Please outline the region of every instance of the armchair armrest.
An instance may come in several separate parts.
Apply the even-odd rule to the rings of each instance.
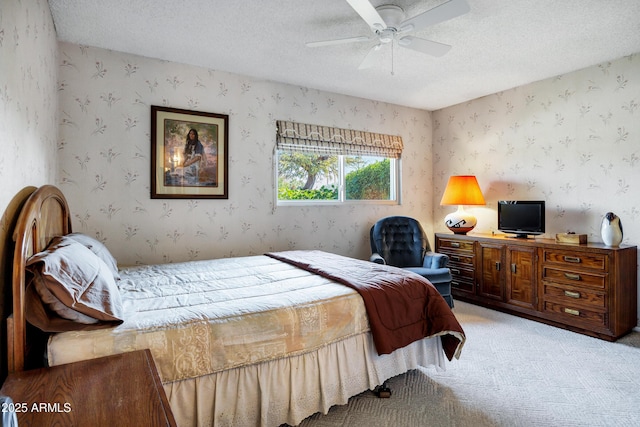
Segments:
[[[370,261],[379,264],[386,264],[386,262],[382,256],[377,253],[373,253],[370,258]]]
[[[445,254],[438,253],[429,251],[425,255],[423,263],[423,267],[428,268],[443,268],[448,265],[449,257]]]

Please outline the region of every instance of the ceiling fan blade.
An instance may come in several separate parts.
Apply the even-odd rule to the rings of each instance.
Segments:
[[[375,60],[378,55],[378,53],[382,46],[382,44],[377,44],[371,48],[359,66],[358,69],[362,69],[369,68],[374,64]]]
[[[400,32],[419,31],[431,25],[446,21],[465,14],[470,11],[470,7],[465,0],[449,0],[449,1],[424,12],[401,23],[399,29]]]
[[[327,46],[359,42],[369,41],[371,39],[366,36],[359,36],[347,38],[312,42],[307,42],[306,45],[308,47],[316,47]]]
[[[368,0],[346,0],[350,5],[373,30],[382,30],[388,27],[380,15]]]
[[[433,56],[439,57],[444,55],[451,49],[450,45],[440,43],[432,41],[411,36],[405,36],[398,40],[398,44],[403,47],[411,49],[420,52]]]

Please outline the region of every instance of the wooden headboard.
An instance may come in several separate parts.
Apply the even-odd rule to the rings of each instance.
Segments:
[[[13,235],[15,246],[13,261],[12,290],[13,302],[13,312],[7,320],[7,360],[9,373],[24,370],[28,359],[32,356],[37,358],[42,355],[30,355],[33,343],[28,338],[28,329],[25,317],[25,270],[26,262],[30,256],[45,249],[54,237],[71,233],[71,220],[69,208],[66,199],[59,189],[51,185],[45,185],[34,191],[25,203],[19,215]]]

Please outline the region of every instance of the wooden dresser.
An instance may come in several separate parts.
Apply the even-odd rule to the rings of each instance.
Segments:
[[[602,244],[592,243],[583,245],[559,243],[549,239],[527,239],[477,234],[460,235],[436,233],[435,250],[448,255],[450,259],[449,265],[453,276],[452,289],[453,296],[457,299],[504,311],[588,335],[612,341],[626,334],[637,325],[637,250],[636,246],[607,247]]]
[[[19,426],[102,426],[106,427],[117,426],[175,426],[176,424],[150,352],[149,350],[141,350],[106,357],[47,368],[37,369],[13,373],[8,376],[0,391],[2,395],[11,397]],[[12,409],[7,407],[2,410]]]

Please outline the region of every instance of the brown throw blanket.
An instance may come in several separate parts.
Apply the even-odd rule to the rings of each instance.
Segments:
[[[398,268],[355,259],[320,251],[286,251],[266,254],[271,257],[346,285],[357,291],[363,298],[369,319],[370,326],[378,354],[387,354],[422,338],[440,336],[445,354],[450,361],[454,357],[458,358],[465,340],[464,331],[446,302],[431,283],[420,275]]]

